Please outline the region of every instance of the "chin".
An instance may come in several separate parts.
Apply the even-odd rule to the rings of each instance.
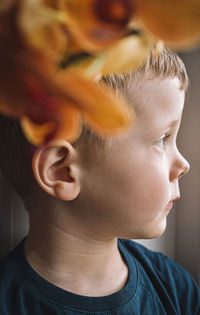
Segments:
[[[165,232],[166,228],[166,220],[163,222],[161,223],[163,224],[157,225],[153,228],[155,229],[151,229],[148,234],[146,238],[151,239],[157,238],[159,237]]]
[[[155,224],[154,224],[145,228],[144,226],[142,230],[141,228],[141,231],[134,232],[133,230],[128,233],[127,233],[122,237],[120,238],[131,239],[154,239],[159,237],[165,232],[166,228],[166,219],[159,223]]]

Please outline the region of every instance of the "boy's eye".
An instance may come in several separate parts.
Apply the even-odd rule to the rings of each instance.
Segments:
[[[170,135],[165,135],[159,139],[155,144],[155,146],[159,148],[161,150],[163,150],[165,145],[165,143],[167,139],[167,137],[168,139]]]

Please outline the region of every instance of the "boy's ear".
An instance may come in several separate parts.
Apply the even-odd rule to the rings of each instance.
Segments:
[[[47,146],[38,149],[34,154],[32,161],[32,166],[34,175],[36,180],[39,185],[44,191],[50,195],[63,200],[68,201],[73,200],[79,195],[80,189],[79,176],[78,157],[77,152],[73,146],[68,142],[64,140],[60,140],[49,143]]]

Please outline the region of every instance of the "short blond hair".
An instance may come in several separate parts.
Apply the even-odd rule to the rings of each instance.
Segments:
[[[179,88],[185,92],[187,91],[189,84],[189,78],[184,64],[180,57],[176,53],[171,50],[167,48],[163,48],[162,52],[158,55],[156,57],[153,49],[143,64],[135,70],[126,73],[116,74],[112,74],[102,77],[99,83],[106,87],[110,92],[117,96],[119,92],[126,100],[130,106],[132,106],[136,113],[136,114],[141,110],[140,105],[135,100],[137,92],[136,85],[141,79],[152,80],[157,78],[163,80],[168,78],[169,79],[178,78],[180,83]],[[99,148],[103,146],[107,143],[106,139],[97,135],[89,130],[84,126],[83,131],[81,136],[76,143],[80,145],[82,141],[87,149],[94,150]],[[108,137],[108,143],[110,140]]]

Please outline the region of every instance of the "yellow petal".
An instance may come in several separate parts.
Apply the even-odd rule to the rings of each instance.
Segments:
[[[21,0],[20,9],[17,18],[18,26],[25,44],[32,48],[40,51],[55,59],[59,59],[61,54],[66,50],[67,44],[67,35],[63,31],[59,22],[54,18],[53,11],[58,12],[50,7],[44,7],[44,1],[40,0],[35,1],[25,0]],[[47,13],[52,9],[52,15]]]
[[[68,69],[75,71],[76,73],[84,76],[88,78],[96,78],[99,74],[104,75],[111,73],[118,73],[127,72],[131,70],[135,69],[141,65],[145,60],[154,46],[156,55],[161,49],[156,46],[162,45],[151,36],[146,32],[142,31],[140,35],[133,35],[125,37],[109,48],[105,50],[105,52],[100,54],[96,56],[90,56],[82,60],[75,62],[68,66]]]
[[[104,62],[103,66],[101,70],[102,74],[126,72],[134,69],[141,65],[147,57],[153,45],[154,41],[152,37],[144,33],[138,36],[136,35],[129,36],[122,39],[105,52],[104,57]]]

